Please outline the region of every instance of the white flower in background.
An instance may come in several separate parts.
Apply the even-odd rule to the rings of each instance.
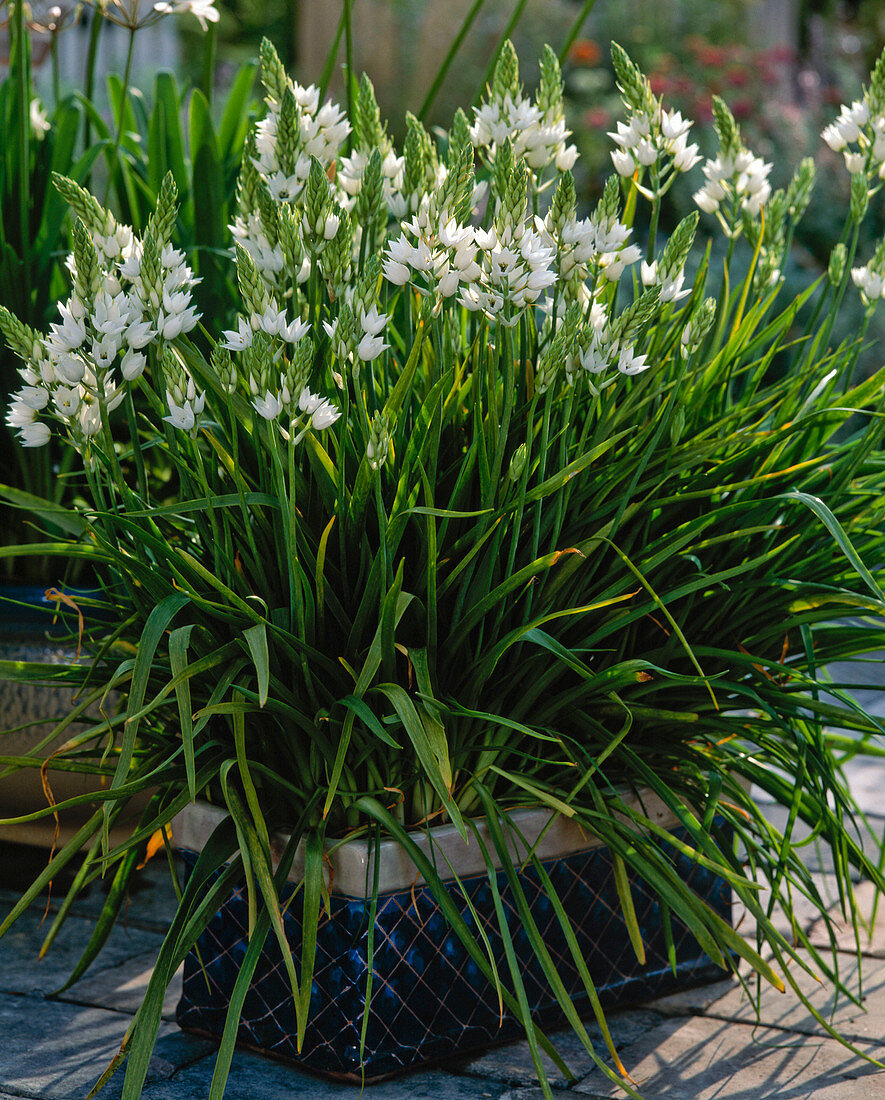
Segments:
[[[877,175],[881,179],[885,179],[885,115],[880,111],[873,115],[868,91],[864,98],[842,106],[838,117],[822,131],[821,137],[833,151],[842,153],[849,173],[855,175],[867,172],[872,176]]]
[[[719,214],[721,205],[725,201],[738,203],[743,211],[755,217],[770,197],[771,189],[768,178],[772,165],[755,156],[748,149],[742,148],[732,154],[722,154],[705,162],[702,169],[707,181],[694,196],[694,200],[700,209],[709,214]],[[733,230],[723,222],[727,234]]]
[[[616,131],[609,134],[616,146],[611,155],[615,169],[622,177],[632,177],[638,167],[646,168],[656,165],[660,178],[668,176],[672,170],[680,174],[689,170],[701,160],[697,144],[688,144],[688,136],[692,123],[682,117],[678,111],[667,112],[659,104],[652,115],[637,111],[632,114],[628,123],[617,122]],[[664,193],[669,184],[659,183],[658,194]]]
[[[362,187],[363,178],[371,153],[364,150],[357,150],[347,157],[341,157],[337,164],[335,181],[340,189],[339,200],[344,210],[352,210]],[[391,149],[381,149],[382,158],[381,169],[383,195],[389,211],[400,217],[406,213],[407,204],[401,196],[405,161],[403,156],[399,156]]]
[[[851,272],[852,280],[861,293],[862,299],[866,305],[870,305],[885,297],[885,238],[877,248],[873,256],[866,265],[853,268]]]
[[[281,247],[272,245],[267,237],[259,214],[254,212],[246,215],[240,214],[229,228],[233,236],[248,252],[259,270],[271,286],[275,285],[277,278],[283,271],[286,265],[285,255]],[[303,265],[296,278],[296,282],[302,284],[309,276],[310,269],[309,260],[306,260],[306,272]]]
[[[161,14],[176,14],[181,13],[194,15],[198,20],[203,30],[208,31],[208,22],[218,22],[220,18],[219,12],[214,6],[215,0],[159,0],[154,5],[154,10]]]
[[[29,114],[31,129],[37,140],[42,140],[51,127],[47,114],[40,100],[36,96],[30,99],[30,107]]]

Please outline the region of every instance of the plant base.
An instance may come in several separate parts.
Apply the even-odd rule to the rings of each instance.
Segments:
[[[321,915],[309,1021],[302,1050],[297,1050],[294,1004],[278,944],[271,933],[246,998],[237,1042],[323,1074],[373,1080],[521,1035],[523,1026],[509,1013],[500,1014],[497,995],[448,924],[426,885],[379,894],[373,929],[373,980],[363,1050],[361,1045],[368,971],[370,900],[331,894],[331,918]],[[638,964],[622,918],[608,850],[599,847],[548,861],[544,864],[567,914],[603,1006],[612,1007],[722,977],[723,971],[706,956],[685,926],[672,919],[676,966],[671,968],[658,901],[638,883],[632,884],[633,896],[646,953],[645,965]],[[183,994],[176,1010],[181,1028],[220,1037],[230,997],[247,945],[247,903],[244,890],[236,889],[198,940],[199,958],[193,950],[185,960]],[[565,1022],[561,1010],[535,959],[503,871],[497,878],[533,1018],[546,1027]],[[589,1012],[589,1001],[552,905],[530,868],[520,875],[534,920],[578,1011]],[[504,984],[511,984],[487,875],[462,880],[463,890],[482,922]],[[680,876],[723,917],[730,920],[731,892],[722,880],[674,853]],[[286,933],[297,962],[301,934],[300,899],[285,910]],[[448,890],[471,929],[476,925],[462,892],[452,884]],[[195,856],[182,852],[188,871]]]

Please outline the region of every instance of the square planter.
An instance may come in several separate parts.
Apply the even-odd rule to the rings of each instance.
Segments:
[[[350,841],[331,852],[326,870],[331,883],[331,918],[321,912],[309,1018],[302,1051],[296,1049],[295,1010],[279,947],[271,933],[247,994],[237,1042],[319,1073],[371,1080],[518,1036],[523,1027],[509,1012],[501,1018],[496,994],[447,922],[413,864],[394,841],[380,844],[379,893],[374,925],[373,984],[364,1052],[360,1055],[368,964],[368,925],[371,909],[365,890],[375,871],[366,841]],[[677,967],[671,968],[657,900],[639,882],[631,885],[647,958],[638,965],[623,921],[609,851],[566,819],[557,818],[544,834],[537,851],[568,916],[603,1006],[611,1007],[722,977],[722,970],[707,957],[685,927],[672,919]],[[220,1038],[233,985],[248,944],[246,890],[237,888],[215,915],[185,961],[183,991],[176,1015],[181,1028]],[[471,905],[482,922],[503,981],[508,973],[488,878],[477,844],[466,845],[450,825],[431,830],[439,866],[448,858],[461,880],[462,891],[453,883],[446,887],[470,928],[475,928]],[[578,1011],[590,1011],[589,1000],[554,911],[534,870],[521,871],[521,880],[534,920]],[[534,1020],[549,1027],[565,1021],[533,953],[504,872],[496,877]],[[222,812],[207,806],[173,823],[175,842],[188,871]],[[731,892],[721,879],[674,852],[679,873],[719,914],[730,920]],[[531,810],[512,815],[530,844],[549,826],[549,813]],[[300,902],[284,910],[286,933],[297,962],[301,935]],[[645,812],[670,827],[664,808],[649,795],[641,799]],[[424,832],[414,836],[428,852],[431,842]],[[298,858],[289,877],[299,880]],[[295,887],[280,899],[285,904]]]

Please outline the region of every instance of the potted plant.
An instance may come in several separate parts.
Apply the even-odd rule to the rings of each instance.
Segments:
[[[367,1066],[375,1001],[396,991],[380,957],[398,938],[389,905],[426,934],[411,965],[426,973],[431,948],[464,959],[468,985],[500,1021],[519,1020],[548,1096],[540,1051],[551,1050],[531,1013],[556,1010],[593,1050],[578,1009],[592,1009],[607,1037],[601,993],[609,979],[585,961],[586,928],[547,856],[562,830],[581,837],[570,878],[586,889],[590,863],[603,861],[593,905],[602,897],[640,971],[652,944],[666,974],[690,957],[733,969],[742,958],[766,980],[802,994],[794,972],[810,968],[841,989],[837,968],[800,931],[786,938],[771,915],[800,894],[826,909],[793,841],[800,821],[831,846],[848,908],[854,870],[883,885],[876,854],[862,850],[839,765],[846,730],[872,737],[880,726],[825,676],[826,663],[883,647],[883,595],[873,570],[882,551],[881,374],[853,382],[859,339],[831,349],[828,335],[844,295],[856,283],[871,311],[883,285],[883,250],[861,267],[851,244],[879,178],[885,61],[834,131],[855,159],[847,235],[826,276],[797,299],[778,299],[791,230],[811,197],[814,165],[803,161],[786,192],[773,192],[724,103],[716,103],[720,156],[705,164],[697,204],[729,237],[724,280],[715,297],[705,256],[688,276],[697,214],[659,241],[660,203],[675,175],[696,168],[689,123],[663,106],[623,50],[612,51],[629,118],[617,127],[614,175],[589,218],[577,213],[556,54],[545,52],[537,94],[525,95],[514,50],[506,45],[473,119],[460,112],[440,144],[411,115],[401,155],[388,136],[365,78],[348,113],[291,81],[267,43],[261,65],[268,106],[241,164],[234,240],[240,314],[222,333],[193,304],[194,271],[174,243],[176,186],[168,176],[143,233],[117,223],[91,194],[69,179],[56,182],[75,212],[71,296],[47,335],[0,310],[0,331],[21,360],[24,384],[9,413],[26,445],[38,447],[58,430],[80,454],[90,495],[65,552],[91,561],[104,591],[84,612],[83,641],[93,660],[60,673],[81,690],[66,723],[66,766],[106,776],[98,810],[41,873],[0,927],[5,932],[47,881],[89,845],[71,894],[111,866],[114,886],[77,974],[95,957],[147,847],[191,847],[189,880],[124,1049],[126,1099],[140,1094],[168,980],[187,956],[183,1023],[219,1034],[218,1096],[237,1041],[255,1042],[249,998],[274,962],[284,977],[286,1053],[309,1054],[324,1010],[319,978],[329,958],[333,984],[351,980],[360,1006],[348,1019],[354,1069]],[[231,909],[244,928],[222,974],[210,959],[217,911]],[[126,842],[106,839],[132,797],[154,792]],[[144,463],[156,454],[174,471],[174,492],[158,504]],[[756,918],[755,947],[725,919],[731,890]],[[178,815],[199,799],[221,812],[202,838]],[[748,795],[753,782],[790,810],[782,832]],[[360,891],[342,892],[348,859],[363,860]],[[219,987],[223,1005],[202,1011],[193,989]],[[92,722],[87,708],[113,691],[122,703]],[[7,677],[45,678],[45,667],[3,665]],[[361,953],[355,977],[345,974],[342,944]],[[638,1096],[615,1054],[610,1076]],[[406,877],[387,880],[386,845]]]

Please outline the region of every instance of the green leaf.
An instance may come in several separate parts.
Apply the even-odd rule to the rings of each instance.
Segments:
[[[185,673],[187,669],[187,651],[194,624],[188,624],[171,631],[169,641],[169,655],[179,716],[179,722],[185,760],[188,787],[192,800],[196,800],[194,732],[190,685]]]
[[[39,497],[12,486],[0,484],[0,496],[10,502],[13,506],[38,518],[45,523],[65,533],[78,537],[84,534],[88,529],[88,524],[80,514],[53,502]]]
[[[377,690],[388,698],[393,705],[413,746],[421,766],[462,838],[467,839],[466,829],[460,813],[451,795],[452,771],[447,744],[440,745],[439,739],[428,733],[426,710],[422,716],[403,688],[395,684],[379,684]]]
[[[257,673],[259,705],[263,707],[267,702],[269,683],[269,655],[267,633],[265,623],[261,622],[247,629],[243,632]]]

